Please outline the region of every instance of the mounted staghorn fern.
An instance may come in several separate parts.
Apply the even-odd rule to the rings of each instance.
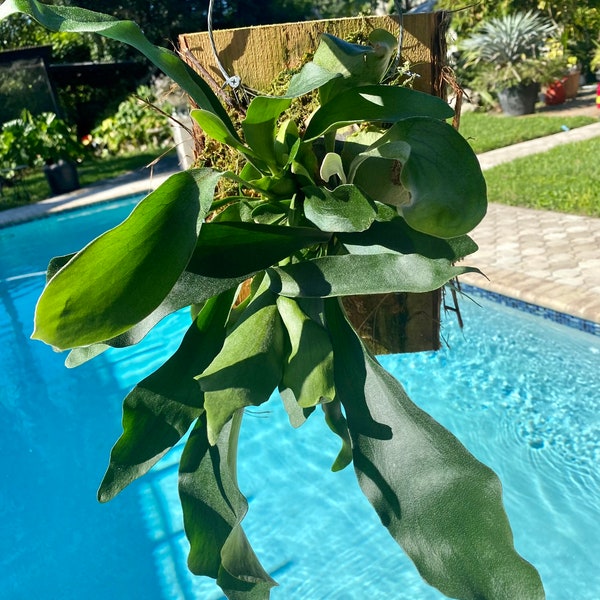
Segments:
[[[74,367],[110,348],[137,344],[164,316],[191,306],[192,322],[173,357],[134,388],[124,401],[123,433],[112,450],[109,467],[99,490],[99,499],[106,502],[147,471],[189,432],[179,467],[179,491],[190,550],[188,564],[193,573],[214,578],[230,600],[268,600],[273,581],[252,550],[240,525],[249,507],[236,482],[237,442],[245,407],[261,405],[278,389],[293,424],[322,417],[342,442],[333,470],[353,464],[360,486],[389,531],[413,561],[424,578],[451,598],[533,600],[545,597],[537,571],[515,552],[497,476],[468,453],[456,438],[410,401],[400,384],[383,369],[350,325],[339,299],[346,295],[431,291],[473,268],[454,264],[477,248],[467,235],[486,211],[486,188],[476,157],[461,136],[444,121],[453,113],[442,100],[414,91],[381,84],[394,52],[395,38],[382,30],[372,33],[372,46],[357,46],[325,35],[313,59],[291,81],[285,96],[253,98],[240,125],[241,135],[206,84],[174,54],[149,44],[134,24],[76,8],[43,5],[31,0],[6,0],[0,7],[0,18],[22,11],[53,30],[93,31],[135,46],[184,89],[199,107],[191,113],[206,135],[238,151],[246,160],[239,173],[200,168],[176,174],[141,201],[126,220],[73,255],[52,259],[47,282],[36,309],[34,337],[69,353],[67,364]],[[293,99],[318,89],[320,105],[306,127],[283,117]],[[215,201],[213,192],[221,178],[239,185],[239,195]],[[335,140],[339,129],[364,124],[342,142]]]

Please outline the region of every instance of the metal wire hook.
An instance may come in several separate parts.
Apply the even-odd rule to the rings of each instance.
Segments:
[[[400,62],[404,36],[403,15],[403,11],[399,1],[398,0],[394,0],[394,5],[397,12],[399,16],[399,23],[400,29],[399,34],[398,45],[396,51],[396,56],[393,65],[393,70],[396,70]]]
[[[395,57],[390,66],[387,72],[388,73],[387,77],[393,79],[399,66],[401,58],[405,29],[404,31],[403,18],[404,12],[399,1],[398,0],[394,0],[394,6],[399,18],[399,26],[398,43]],[[419,75],[409,70],[405,74],[410,77],[413,76],[419,77]]]
[[[219,59],[217,50],[213,35],[212,21],[212,17],[214,2],[214,0],[209,0],[209,4],[207,16],[207,29],[209,38],[215,61],[224,79],[223,87],[228,86],[235,90],[241,85],[241,78],[237,75],[230,76],[225,69]]]

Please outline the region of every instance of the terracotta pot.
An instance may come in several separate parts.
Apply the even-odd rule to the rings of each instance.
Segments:
[[[562,81],[564,87],[565,93],[567,99],[571,99],[576,98],[579,89],[580,71],[575,71],[568,74]]]

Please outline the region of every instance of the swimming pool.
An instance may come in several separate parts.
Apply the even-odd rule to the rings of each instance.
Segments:
[[[63,368],[64,359],[39,342],[30,342],[33,308],[44,281],[43,272],[50,256],[71,252],[124,217],[133,203],[125,200],[0,230],[0,351],[3,368],[0,372],[0,431],[4,452],[0,484],[0,578],[5,599],[103,599],[218,600],[223,594],[209,581],[192,577],[185,567],[186,545],[178,509],[175,450],[148,475],[106,505],[96,503],[95,492],[107,464],[110,447],[120,434],[121,401],[127,390],[174,351],[179,340],[164,340],[159,326],[140,347],[108,352],[74,371]],[[452,316],[445,320],[443,334],[449,345],[440,352],[384,357],[381,362],[405,385],[413,400],[455,433],[478,458],[496,470],[502,481],[518,551],[539,569],[549,599],[598,600],[600,580],[596,562],[600,552],[600,419],[597,403],[600,396],[600,339],[479,298],[461,303],[466,328],[460,332]],[[271,596],[276,600],[439,600],[443,596],[425,584],[384,529],[358,489],[351,468],[334,475],[328,469],[338,449],[338,441],[314,416],[300,430],[291,430],[275,399],[248,414],[243,425],[240,484],[251,505],[244,527],[263,564],[280,583]],[[183,329],[188,321],[184,313],[172,317]]]

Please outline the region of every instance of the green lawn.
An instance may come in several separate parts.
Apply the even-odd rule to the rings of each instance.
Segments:
[[[544,153],[516,160],[486,171],[485,175],[488,185],[488,197],[491,202],[600,217],[600,172],[598,168],[600,152],[600,137],[592,140],[565,145]],[[521,117],[506,117],[480,113],[468,113],[462,116],[460,131],[469,141],[477,153],[561,131],[562,126],[573,128],[597,122],[595,117],[552,117],[541,115],[533,115]],[[83,187],[145,166],[157,157],[158,152],[89,160],[78,167],[80,181]],[[36,202],[50,196],[50,191],[41,170],[30,173],[25,180],[30,202]],[[15,195],[11,189],[6,189],[0,200],[0,210],[27,203],[27,199]]]
[[[77,169],[81,186],[85,187],[104,180],[145,167],[160,155],[161,151],[157,150],[156,152],[148,152],[139,154],[97,159],[87,158]],[[23,179],[23,183],[17,188],[5,188],[3,194],[0,198],[0,210],[37,202],[50,197],[50,189],[41,168],[29,171]],[[27,196],[21,193],[23,189],[27,191]]]
[[[590,140],[563,145],[546,152],[515,160],[485,171],[485,176],[488,186],[488,199],[492,202],[596,217],[600,217],[600,138],[595,138]]]
[[[460,131],[470,144],[477,154],[498,148],[560,132],[564,125],[570,129],[598,122],[598,118],[582,116],[566,117],[538,115],[528,115],[520,117],[509,117],[487,113],[466,113],[461,116],[460,125]]]

